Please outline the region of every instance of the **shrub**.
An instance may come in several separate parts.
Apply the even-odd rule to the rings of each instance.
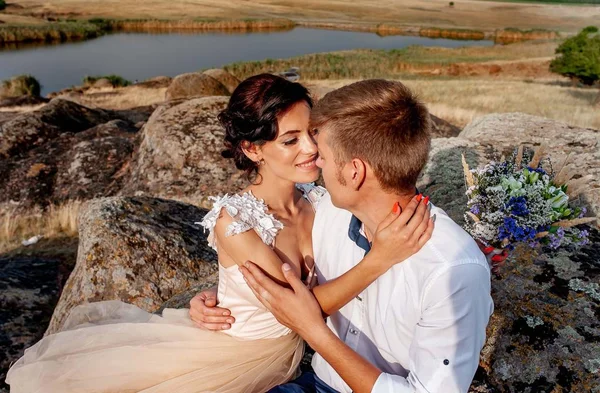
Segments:
[[[555,51],[559,56],[552,61],[550,65],[550,70],[561,75],[577,80],[586,85],[593,85],[596,81],[600,80],[600,35],[597,27],[591,26],[585,28],[575,36],[567,39]]]
[[[83,78],[83,83],[87,85],[93,85],[97,81],[101,79],[106,79],[110,82],[113,87],[122,87],[130,85],[131,83],[130,81],[120,76],[116,75],[107,75],[105,76],[87,76]]]
[[[6,8],[6,4],[5,0],[0,0],[0,10],[4,10]]]
[[[452,7],[454,7],[455,4],[452,0],[450,3],[449,1],[449,6]]]
[[[36,78],[30,75],[20,75],[10,79],[2,81],[0,92],[0,96],[9,97],[15,97],[27,95],[30,96],[40,96],[41,87],[40,83],[36,79]]]

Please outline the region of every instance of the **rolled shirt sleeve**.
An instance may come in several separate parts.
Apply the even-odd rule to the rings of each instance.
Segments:
[[[381,373],[372,390],[373,393],[406,393],[411,392],[426,393],[467,393],[479,363],[479,355],[485,341],[486,327],[493,309],[493,304],[490,292],[490,277],[489,270],[479,264],[465,262],[455,264],[429,280],[424,292],[422,317],[415,328],[415,335],[409,351],[410,364],[409,374],[406,378],[396,375]],[[402,318],[402,310],[394,310],[398,318]]]

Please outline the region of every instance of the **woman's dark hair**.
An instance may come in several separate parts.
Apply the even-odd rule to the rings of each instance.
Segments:
[[[283,78],[270,74],[261,74],[248,78],[240,83],[231,96],[228,106],[218,116],[219,121],[225,129],[225,149],[222,153],[223,157],[233,159],[237,168],[246,171],[249,179],[258,171],[258,164],[249,159],[242,150],[242,142],[247,141],[257,145],[261,145],[276,138],[278,133],[278,117],[286,112],[296,103],[305,102],[312,108],[312,100],[307,89],[300,84],[291,82]]]

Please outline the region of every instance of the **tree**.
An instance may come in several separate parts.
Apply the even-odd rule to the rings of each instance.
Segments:
[[[5,0],[0,0],[0,11],[5,9],[6,8],[6,4]]]
[[[550,71],[560,74],[581,82],[586,85],[593,85],[596,81],[600,80],[600,35],[597,28],[593,26],[588,26],[575,36],[567,39],[555,51],[559,56],[552,61],[550,65]]]
[[[454,7],[455,3],[452,1],[450,1],[449,4],[450,7]],[[0,0],[1,1],[3,0]]]

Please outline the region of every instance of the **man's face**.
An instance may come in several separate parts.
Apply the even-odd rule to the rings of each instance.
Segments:
[[[347,183],[344,178],[343,166],[341,167],[335,160],[335,154],[333,150],[329,145],[327,139],[327,128],[318,130],[317,139],[317,143],[319,155],[315,164],[322,170],[322,175],[325,185],[334,205],[340,208],[344,208],[350,204],[353,192],[347,187]]]

